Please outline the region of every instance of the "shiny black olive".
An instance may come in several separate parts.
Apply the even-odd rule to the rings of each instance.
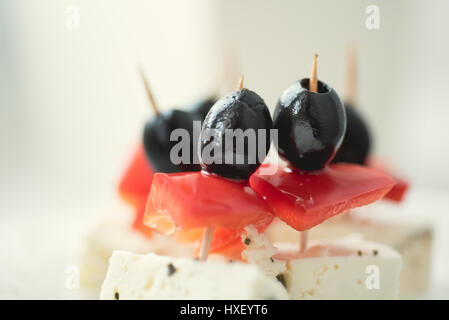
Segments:
[[[347,123],[346,132],[340,148],[333,159],[332,163],[343,162],[354,163],[362,165],[365,164],[366,159],[370,151],[371,145],[371,138],[369,129],[366,123],[354,107],[346,103],[345,106]]]
[[[161,114],[149,120],[145,125],[143,139],[146,155],[154,171],[168,173],[196,171],[201,171],[198,158],[197,147],[199,136],[199,130],[195,137],[193,126],[193,121],[201,121],[200,116],[193,113],[178,110],[173,110]],[[171,148],[181,140],[179,137],[178,141],[170,141],[170,136],[173,130],[179,128],[185,129],[189,133],[190,145],[190,149],[189,153],[190,159],[185,163],[175,164],[171,161],[170,154]]]
[[[273,119],[273,127],[278,130],[278,151],[280,155],[288,160],[299,169],[310,171],[321,169],[332,160],[342,141],[346,128],[346,117],[343,104],[335,91],[325,83],[318,81],[318,92],[309,92],[309,79],[305,78],[295,83],[283,92],[276,106]]]
[[[200,116],[202,121],[205,119],[207,114],[211,108],[215,103],[218,100],[213,97],[209,97],[209,98],[202,100],[199,101],[194,104],[189,108],[190,112],[192,112],[199,115]]]
[[[272,129],[272,120],[267,106],[262,98],[254,92],[247,89],[241,89],[217,101],[206,116],[201,133],[201,155],[200,160],[202,168],[206,171],[228,178],[240,180],[246,180],[260,165],[268,152],[270,145],[270,129]]]

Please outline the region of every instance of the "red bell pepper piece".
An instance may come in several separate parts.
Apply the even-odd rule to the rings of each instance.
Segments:
[[[271,221],[273,217],[269,208],[260,196],[249,186],[248,182],[233,181],[201,172],[177,173],[172,174],[156,173],[153,177],[153,181],[150,194],[148,199],[146,212],[144,220],[146,225],[157,226],[158,222],[173,223],[173,227],[178,227],[182,229],[190,229],[210,227],[221,227],[229,229],[239,229],[252,224],[258,224]]]
[[[135,209],[136,215],[133,225],[134,228],[148,235],[152,233],[148,227],[144,226],[142,222],[147,198],[150,190],[153,175],[153,171],[146,158],[146,157],[143,145],[140,145],[135,152],[130,163],[125,172],[119,184],[118,191],[121,198]]]
[[[340,164],[332,164],[321,170],[310,172],[302,171],[283,165],[278,166],[275,174],[263,176],[260,172],[262,167],[250,177],[250,186],[263,197],[270,206],[275,215],[295,229],[301,231],[309,229],[342,212],[374,202],[382,198],[393,186],[395,182],[385,174],[380,171],[353,164]]]
[[[164,234],[174,234],[181,241],[198,241],[201,237],[203,228],[210,227],[215,227],[210,252],[216,252],[235,244],[240,238],[243,228],[249,225],[254,225],[261,230],[265,228],[271,223],[273,216],[268,206],[262,198],[250,187],[248,182],[234,181],[200,172],[192,173],[178,173],[170,174],[158,173],[154,174],[150,195],[148,199],[144,220],[144,224],[153,228]]]
[[[377,158],[373,157],[369,157],[366,163],[368,167],[380,170],[384,172],[392,178],[396,183],[390,191],[386,194],[384,199],[399,203],[403,200],[409,188],[409,183],[405,179],[400,177],[395,174],[391,173],[391,169],[388,169],[386,165],[382,163],[382,161]]]

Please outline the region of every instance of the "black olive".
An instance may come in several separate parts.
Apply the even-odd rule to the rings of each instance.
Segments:
[[[207,115],[204,121],[201,133],[201,155],[200,160],[202,168],[208,172],[232,179],[245,180],[258,168],[268,152],[271,143],[270,134],[270,129],[272,129],[272,120],[267,106],[262,98],[254,92],[247,89],[242,89],[222,98],[216,102]],[[245,138],[240,133],[246,133],[256,139],[249,142],[250,138]],[[240,144],[237,138],[229,138],[229,133],[239,137]],[[244,147],[239,149],[239,145]]]
[[[147,158],[155,172],[174,173],[179,172],[201,171],[198,158],[197,147],[199,136],[199,132],[195,136],[193,128],[193,121],[201,121],[199,115],[181,110],[173,110],[161,114],[149,120],[146,124],[144,130],[143,140]],[[177,141],[170,141],[170,136],[173,130],[179,128],[185,129],[189,133],[190,145],[190,158],[186,163],[174,164],[170,158],[170,152],[173,146],[177,144],[181,139]]]
[[[318,81],[318,92],[309,92],[309,79],[305,78],[295,83],[283,92],[276,106],[273,119],[273,127],[278,130],[278,151],[280,155],[288,160],[297,168],[309,171],[321,169],[333,158],[343,139],[346,128],[346,117],[343,104],[335,91],[325,83]]]
[[[209,98],[202,100],[199,101],[194,104],[189,108],[190,112],[192,112],[199,115],[202,121],[206,118],[207,114],[211,108],[215,103],[218,100],[213,97],[209,97]]]
[[[336,163],[341,162],[355,163],[361,165],[365,164],[368,155],[371,147],[371,139],[369,129],[364,120],[353,106],[345,104],[347,122],[347,126],[345,135],[341,146],[332,162]]]

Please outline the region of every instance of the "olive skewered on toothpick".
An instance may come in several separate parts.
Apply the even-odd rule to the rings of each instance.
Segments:
[[[310,171],[323,169],[333,158],[341,144],[346,128],[346,117],[343,105],[337,93],[327,84],[315,78],[317,56],[315,56],[311,79],[306,78],[299,80],[285,90],[280,97],[274,111],[273,122],[274,128],[278,130],[278,141],[277,148],[279,155],[299,170]]]
[[[371,135],[367,123],[357,109],[357,73],[356,52],[354,46],[348,47],[347,57],[346,86],[345,109],[347,121],[347,126],[344,138],[341,146],[332,162],[334,163],[341,162],[354,163],[362,165],[366,165],[366,161],[370,153],[372,142]]]
[[[200,141],[201,145],[201,155],[200,162],[203,170],[220,176],[235,180],[247,180],[258,168],[268,152],[271,142],[272,119],[266,103],[257,93],[243,87],[243,76],[241,76],[236,91],[219,99],[211,109],[203,123]]]
[[[194,135],[194,121],[201,121],[201,117],[195,113],[174,109],[167,112],[161,112],[156,102],[153,94],[150,88],[149,83],[141,67],[138,68],[141,76],[152,108],[154,112],[154,116],[147,121],[144,128],[143,139],[144,147],[147,158],[155,172],[173,173],[180,172],[200,171],[201,169],[197,156],[196,148],[198,135]],[[179,142],[170,140],[171,133],[177,129],[185,129],[188,133],[190,147],[186,156],[187,161],[182,160],[180,163],[174,163],[171,158],[171,149]]]
[[[317,60],[318,56],[319,55],[315,54],[313,60],[310,79],[309,84],[309,90],[316,93],[318,90],[317,66]],[[300,233],[300,243],[299,252],[304,253],[307,247],[308,239],[308,232],[307,230]]]
[[[244,76],[242,75],[239,80],[236,91],[218,100],[209,112],[203,124],[201,135],[201,165],[204,171],[212,175],[227,179],[234,180],[238,183],[247,181],[252,173],[256,171],[263,161],[269,149],[271,140],[270,135],[272,127],[272,120],[267,106],[261,97],[256,93],[243,87]],[[204,231],[200,249],[199,257],[200,261],[206,261],[214,231],[213,227],[207,227]],[[250,141],[241,136],[244,142],[242,150],[233,142],[238,132],[242,133],[251,130],[255,132],[254,137],[257,141]],[[259,130],[265,130],[266,136],[259,137]],[[233,136],[229,136],[229,129]]]
[[[212,227],[206,227],[204,231],[199,252],[199,260],[202,261],[206,261],[208,257],[210,247],[213,236],[214,228]],[[237,90],[241,90],[243,87],[244,75],[243,77],[243,73],[240,78],[237,86]]]
[[[346,128],[346,117],[343,105],[336,92],[329,86],[317,79],[317,53],[313,60],[310,79],[303,79],[288,87],[282,94],[276,106],[273,119],[273,127],[278,130],[278,138],[277,148],[279,155],[287,161],[291,168],[301,171],[313,171],[322,169],[331,162],[341,144]],[[307,240],[307,232],[302,232],[301,237],[300,251],[305,251]]]

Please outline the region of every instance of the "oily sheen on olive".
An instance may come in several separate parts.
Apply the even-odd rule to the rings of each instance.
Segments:
[[[216,102],[207,115],[204,121],[201,134],[201,155],[200,160],[202,168],[206,171],[228,178],[240,180],[246,180],[258,168],[268,152],[270,145],[270,129],[272,129],[272,120],[267,106],[264,101],[259,95],[252,91],[247,89],[242,89],[222,98]],[[229,139],[229,132],[234,134],[241,133],[248,133],[252,132],[255,139],[249,143],[249,139],[243,138],[242,142],[243,148],[239,148],[237,139]]]
[[[309,79],[305,78],[293,84],[283,92],[276,106],[273,119],[273,127],[278,130],[278,151],[281,156],[289,161],[298,169],[309,171],[322,169],[327,163],[331,161],[341,144],[346,130],[346,116],[343,104],[335,91],[325,83],[318,81],[318,92],[309,91]]]
[[[198,143],[198,134],[194,138],[193,125],[193,121],[201,121],[200,116],[196,114],[179,110],[173,110],[161,114],[149,120],[146,124],[144,129],[143,140],[147,158],[155,172],[173,173],[180,172],[201,171],[196,150],[198,149],[193,145]],[[170,135],[174,129],[183,128],[189,132],[190,142],[190,160],[186,163],[174,164],[170,158],[170,152],[173,146],[180,141],[170,141]]]
[[[369,128],[364,120],[354,107],[346,103],[345,106],[347,123],[346,132],[342,143],[332,162],[341,162],[354,163],[362,165],[365,163],[371,147],[371,138]]]

